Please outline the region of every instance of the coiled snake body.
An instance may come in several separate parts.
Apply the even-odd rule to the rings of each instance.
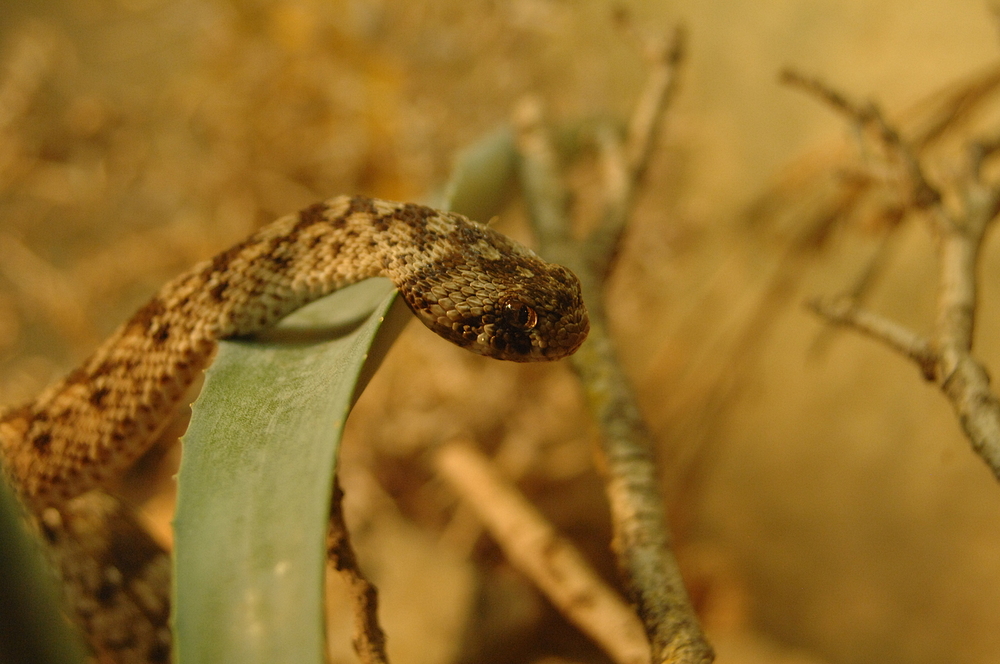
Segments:
[[[306,303],[349,284],[374,276],[389,276],[419,319],[438,334],[476,353],[514,361],[555,360],[574,352],[587,335],[588,321],[577,278],[565,268],[544,262],[529,250],[493,230],[458,215],[420,206],[344,195],[273,222],[239,244],[170,281],[85,362],[30,403],[0,414],[0,454],[8,479],[39,526],[63,579],[69,607],[101,661],[126,662],[168,661],[169,562],[163,551],[147,536],[127,509],[103,490],[149,447],[214,351],[217,339],[260,331]]]

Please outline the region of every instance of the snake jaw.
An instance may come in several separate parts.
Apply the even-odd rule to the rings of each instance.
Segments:
[[[440,304],[427,305],[404,290],[404,299],[422,323],[440,336],[474,353],[497,359],[519,362],[549,361],[561,359],[575,352],[587,336],[589,325],[585,307],[577,294],[568,308],[536,304],[537,300],[521,293],[515,298],[496,300],[489,298],[473,313],[457,316],[454,308],[442,315]],[[507,307],[510,301],[517,301],[519,306]],[[464,308],[464,302],[456,307]]]

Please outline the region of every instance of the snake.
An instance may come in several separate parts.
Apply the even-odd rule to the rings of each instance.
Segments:
[[[417,318],[438,335],[476,354],[518,362],[558,360],[575,352],[587,337],[589,324],[578,278],[566,267],[545,261],[528,248],[492,228],[458,214],[412,203],[399,203],[361,196],[339,196],[276,220],[235,245],[168,282],[83,363],[30,402],[0,412],[0,463],[60,576],[66,613],[79,627],[97,661],[124,664],[170,661],[169,601],[170,557],[146,532],[131,509],[113,494],[114,482],[149,449],[211,359],[220,339],[259,333],[303,305],[353,283],[373,277],[388,277]]]

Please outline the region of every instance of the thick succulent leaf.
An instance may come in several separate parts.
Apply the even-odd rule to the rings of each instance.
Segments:
[[[264,338],[223,342],[193,409],[191,425],[185,435],[175,527],[176,544],[174,621],[178,663],[242,664],[284,662],[324,662],[323,596],[326,530],[334,469],[342,428],[356,394],[410,315],[387,280],[370,280],[338,292],[293,314]]]
[[[371,280],[339,292],[292,315],[264,339],[223,342],[194,409],[184,444],[175,527],[175,581],[174,626],[179,664],[323,663],[324,657],[323,601],[326,523],[341,431],[352,404],[410,314],[385,280]],[[514,180],[515,152],[512,131],[503,127],[472,145],[458,159],[440,205],[484,222],[498,212]]]
[[[84,664],[83,650],[76,635],[61,614],[52,570],[47,567],[39,545],[25,527],[23,511],[4,480],[0,468],[0,662],[7,664]]]
[[[482,137],[464,150],[457,157],[452,173],[443,193],[441,207],[460,213],[482,223],[488,222],[492,216],[496,215],[513,189],[516,171],[517,155],[513,130],[508,127],[502,127]]]

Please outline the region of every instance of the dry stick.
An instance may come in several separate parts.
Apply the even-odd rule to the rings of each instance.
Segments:
[[[927,182],[918,158],[900,137],[899,132],[887,122],[874,105],[862,107],[847,100],[845,96],[814,80],[790,72],[785,79],[816,94],[862,126],[874,123],[885,148],[899,156],[911,183],[912,207],[926,210],[934,222],[939,256],[939,293],[933,346],[899,324],[845,304],[813,303],[813,309],[831,322],[852,327],[878,339],[917,362],[926,378],[937,382],[951,403],[972,446],[1000,481],[1000,401],[990,388],[987,368],[971,354],[977,301],[977,264],[985,233],[1000,211],[1000,186],[989,186],[981,181],[982,160],[1000,148],[1000,142],[995,140],[970,147],[970,172],[962,192],[962,212],[955,218],[945,210],[939,192]]]
[[[936,374],[939,358],[929,342],[913,331],[894,321],[857,306],[848,297],[833,301],[816,299],[806,303],[809,308],[832,323],[853,328],[857,331],[884,343],[917,363],[926,379],[933,380]]]
[[[385,649],[385,636],[377,617],[378,600],[377,589],[361,572],[344,522],[342,509],[343,491],[338,480],[335,481],[327,539],[327,557],[329,562],[338,572],[347,585],[353,607],[355,627],[352,642],[362,664],[389,664]]]
[[[943,139],[953,135],[958,127],[969,120],[1000,87],[1000,67],[992,65],[957,85],[951,85],[925,98],[907,113],[910,117],[905,127],[907,149],[918,155]],[[805,242],[797,242],[781,264],[805,266],[800,248],[819,249],[823,238],[833,226],[852,213],[875,180],[874,174],[865,169],[841,168],[841,195],[836,203],[821,210],[819,225],[827,229],[816,233],[816,221],[806,222]],[[846,293],[857,304],[861,304],[877,278],[881,278],[888,256],[899,233],[889,232],[882,237],[878,251]],[[973,172],[977,172],[982,160],[1000,146],[1000,135],[977,146],[971,155]],[[779,270],[772,291],[783,293],[778,299],[784,299],[795,289],[781,286],[780,281],[790,284],[799,282],[795,274],[786,267]],[[785,70],[782,77],[785,82],[799,87],[826,86],[791,70]],[[883,212],[898,217],[891,224],[899,229],[908,216],[911,207],[894,205]],[[766,327],[767,317],[758,317],[744,329],[755,331],[750,336],[761,338],[760,329]],[[812,352],[817,352],[830,340],[831,331],[817,337]],[[734,356],[739,358],[745,344],[739,344]],[[818,243],[811,242],[810,236],[816,237]]]
[[[710,663],[715,656],[705,639],[684,588],[676,560],[670,549],[662,501],[658,492],[651,434],[641,415],[633,389],[618,360],[609,332],[601,290],[609,267],[612,263],[634,191],[659,122],[651,122],[642,134],[629,136],[630,148],[620,153],[643,156],[627,165],[628,180],[616,200],[609,201],[609,210],[620,210],[604,215],[604,228],[591,237],[607,239],[577,243],[570,238],[566,207],[567,194],[557,173],[555,151],[542,123],[540,104],[530,100],[517,109],[515,121],[519,128],[520,178],[542,254],[571,268],[579,276],[590,314],[591,328],[588,340],[571,359],[585,391],[591,409],[602,431],[602,447],[608,474],[606,489],[611,509],[614,534],[613,544],[631,599],[637,607],[652,647],[652,662]],[[681,51],[677,45],[656,66],[647,88],[660,91],[651,111],[642,106],[640,111],[660,120],[671,84],[662,83],[672,81]],[[639,121],[630,126],[643,127]]]
[[[455,441],[442,446],[435,452],[434,465],[437,471],[473,510],[504,551],[509,561],[536,584],[564,616],[592,638],[616,664],[647,664],[651,653],[641,623],[613,589],[606,585],[572,544],[558,535],[556,531],[519,491],[497,473],[488,459],[466,442]]]
[[[935,331],[939,357],[937,378],[942,389],[951,402],[963,429],[975,450],[990,467],[996,478],[1000,481],[1000,401],[990,388],[987,370],[971,353],[977,298],[977,263],[985,232],[1000,210],[1000,187],[989,187],[979,182],[973,182],[964,193],[964,219],[949,223],[942,211],[939,227],[939,280],[938,313]]]

